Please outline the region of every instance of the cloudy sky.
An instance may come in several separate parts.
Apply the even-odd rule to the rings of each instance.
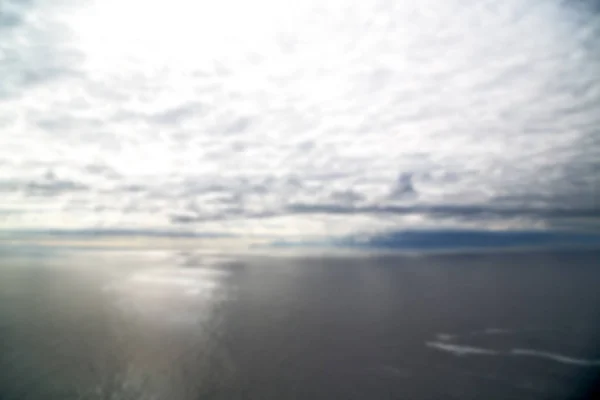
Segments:
[[[585,2],[517,0],[497,1],[290,0],[156,1],[126,0],[0,0],[0,226],[4,229],[121,229],[214,232],[238,235],[306,236],[364,234],[416,229],[552,230],[597,228],[600,211],[598,191],[600,180],[600,13]]]

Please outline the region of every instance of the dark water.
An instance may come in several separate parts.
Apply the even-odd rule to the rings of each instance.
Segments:
[[[587,395],[600,369],[600,251],[558,251],[550,253],[540,252],[466,255],[351,257],[209,257],[187,253],[100,253],[82,252],[43,257],[21,256],[2,260],[0,271],[0,400],[13,399],[521,399],[564,399]]]

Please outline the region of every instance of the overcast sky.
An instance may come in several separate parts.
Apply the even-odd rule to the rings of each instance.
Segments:
[[[0,225],[6,229],[156,229],[252,235],[297,236],[361,234],[420,228],[519,229],[596,228],[600,174],[600,15],[584,2],[517,0],[497,1],[289,0],[159,1],[123,0],[72,1],[0,0]]]

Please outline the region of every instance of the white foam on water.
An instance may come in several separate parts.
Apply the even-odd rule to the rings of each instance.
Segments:
[[[480,330],[476,330],[461,334],[438,333],[436,336],[437,339],[441,341],[449,341],[461,338],[465,338],[474,336],[493,335],[517,335],[522,333],[550,331],[550,329],[530,328],[515,329],[499,328],[492,327]]]
[[[447,352],[457,356],[475,355],[514,356],[537,357],[565,364],[587,367],[600,367],[600,359],[583,359],[571,357],[560,354],[530,349],[512,349],[508,352],[501,352],[488,349],[455,344],[439,341],[426,342],[426,346],[438,350]]]
[[[510,351],[510,355],[517,356],[525,356],[543,358],[565,364],[590,367],[596,366],[600,366],[600,360],[588,359],[582,359],[574,358],[567,356],[559,354],[535,350],[536,349],[513,349]]]
[[[493,350],[462,345],[451,344],[442,342],[426,342],[427,346],[434,349],[451,353],[458,356],[473,355],[497,355],[502,354],[498,352]]]

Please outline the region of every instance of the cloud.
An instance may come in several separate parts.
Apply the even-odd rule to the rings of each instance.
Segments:
[[[390,194],[390,198],[395,199],[399,199],[404,198],[408,196],[412,196],[417,194],[417,193],[413,185],[412,179],[412,175],[409,173],[401,173],[398,177],[395,185],[392,190]]]
[[[83,165],[83,169],[90,174],[102,176],[108,179],[120,179],[121,175],[117,173],[114,169],[109,166],[102,163],[89,163],[91,164]]]
[[[149,4],[141,16],[138,2],[89,1],[85,2],[9,2],[0,18],[0,186],[6,207],[22,211],[2,217],[7,228],[134,229],[161,230],[178,229],[302,235],[329,235],[438,227],[472,229],[596,229],[599,208],[597,190],[600,185],[599,87],[596,76],[600,67],[598,21],[557,1],[524,10],[520,1],[505,1],[496,11],[455,1],[428,0],[415,7],[392,2],[272,3],[260,12],[262,0],[248,8],[237,2],[244,18],[231,16],[226,6],[176,2],[169,13]],[[163,26],[157,31],[155,21],[160,17]]]
[[[66,179],[58,178],[53,171],[49,170],[41,177],[36,179],[20,181],[14,180],[0,181],[0,192],[10,193],[13,192],[21,192],[25,197],[32,196],[54,196],[66,193],[81,191],[84,191],[88,188],[84,184]]]
[[[0,17],[0,33],[2,37],[0,44],[0,74],[3,78],[0,84],[0,99],[9,99],[35,87],[59,78],[74,74],[73,64],[77,59],[77,53],[67,46],[61,46],[57,43],[66,38],[67,32],[53,21],[52,8],[48,7],[44,10],[36,1],[10,1],[3,2]],[[47,18],[40,18],[48,10]]]
[[[3,3],[2,13],[0,13],[0,30],[7,30],[15,27],[22,23],[22,15],[23,17],[22,4],[20,7],[19,5],[27,2],[8,1]]]
[[[344,214],[364,213],[377,214],[431,214],[442,217],[445,216],[456,216],[466,218],[484,219],[491,216],[499,218],[524,217],[555,218],[596,218],[600,217],[600,210],[596,209],[541,208],[539,209],[519,207],[520,208],[497,208],[486,206],[439,205],[425,206],[377,206],[355,207],[347,207],[337,204],[333,204],[329,205],[325,204],[311,205],[301,204],[294,204],[289,207],[290,211],[298,213],[321,213]]]
[[[53,171],[47,171],[41,179],[25,182],[21,188],[22,191],[24,191],[26,196],[54,196],[70,192],[83,191],[87,189],[85,185],[77,182],[56,177]]]

